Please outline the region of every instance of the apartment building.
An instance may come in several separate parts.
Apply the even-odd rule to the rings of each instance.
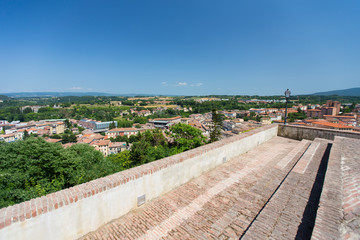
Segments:
[[[139,130],[136,128],[115,128],[110,130],[106,133],[109,139],[110,138],[116,138],[118,136],[125,136],[130,137],[131,135],[135,135],[137,134]]]

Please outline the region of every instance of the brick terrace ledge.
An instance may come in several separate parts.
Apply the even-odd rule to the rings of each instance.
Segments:
[[[65,207],[65,206],[70,207],[81,200],[95,196],[102,192],[107,191],[116,187],[138,179],[146,175],[150,175],[168,167],[182,162],[188,159],[200,156],[229,144],[234,143],[262,132],[266,132],[267,130],[274,131],[276,136],[278,125],[274,124],[272,125],[264,126],[242,134],[228,138],[194,149],[172,156],[168,157],[149,163],[130,169],[126,170],[76,186],[56,192],[47,195],[5,208],[0,209],[0,238],[2,238],[5,230],[15,223],[24,222],[40,217],[48,213],[57,211]],[[256,140],[258,145],[267,140],[265,138],[264,141]]]

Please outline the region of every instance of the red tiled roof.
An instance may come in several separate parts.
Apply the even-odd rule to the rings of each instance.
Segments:
[[[135,128],[115,128],[108,131],[109,132],[121,132],[132,131],[136,131],[139,129]]]
[[[49,130],[45,129],[39,129],[37,132],[37,134],[41,135],[45,134],[48,134],[49,132]]]
[[[15,136],[15,133],[10,133],[12,134],[6,134],[0,135],[2,137],[10,137]]]
[[[99,141],[92,142],[91,145],[101,146],[105,146],[109,145],[110,141],[108,140],[97,140]]]
[[[152,120],[161,121],[169,121],[179,119],[181,119],[181,116],[175,116],[177,117],[167,118],[156,118]]]
[[[302,122],[294,122],[290,124],[294,125],[308,125],[306,123]]]
[[[348,119],[352,119],[356,117],[354,116],[349,116],[335,115],[324,115],[324,117],[340,118]]]
[[[88,144],[92,142],[95,138],[93,137],[84,137],[86,138],[82,138],[77,142],[82,143],[87,143]]]
[[[62,139],[56,139],[46,138],[45,141],[53,143],[56,143],[62,141]]]
[[[109,145],[110,148],[116,147],[120,147],[124,146],[124,143],[126,146],[126,142],[110,142]]]
[[[343,128],[349,129],[347,128],[352,128],[352,126],[349,126],[341,124],[328,122],[322,121],[324,122],[313,122],[313,124],[325,126],[336,128],[341,128],[345,129]]]
[[[67,144],[62,144],[63,147],[66,148],[70,147],[76,143],[65,143]]]

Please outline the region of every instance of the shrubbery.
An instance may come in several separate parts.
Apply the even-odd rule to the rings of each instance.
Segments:
[[[60,143],[50,143],[39,137],[38,138],[31,136],[24,140],[11,143],[0,142],[0,208],[18,203],[66,188],[70,187],[123,170],[182,152],[202,145],[206,143],[205,139],[202,135],[200,130],[185,124],[177,124],[171,128],[166,139],[163,132],[159,130],[149,130],[143,133],[133,137],[133,144],[130,151],[125,151],[105,157],[91,146],[84,144],[75,144],[68,148],[64,149]]]

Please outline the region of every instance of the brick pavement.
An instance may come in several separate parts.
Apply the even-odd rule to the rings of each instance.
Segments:
[[[323,140],[315,139],[315,140],[301,158],[292,170],[250,227],[242,237],[241,239],[308,239],[311,237],[312,229],[315,219],[317,207],[317,200],[319,199],[322,185],[314,184],[317,179],[319,166],[323,159],[324,154],[328,147],[328,142]],[[324,159],[325,164],[328,162]]]
[[[299,144],[305,144],[294,140],[276,137],[248,152],[235,158],[168,193],[103,226],[94,232],[85,235],[80,239],[237,239],[249,225],[267,201],[297,159],[291,151]],[[276,166],[278,162],[287,157],[288,164],[281,164],[281,167]],[[296,155],[300,156],[302,154],[299,150]]]
[[[341,164],[343,188],[342,211],[343,209],[343,220],[341,228],[342,236],[345,239],[360,239],[360,146],[360,140],[353,139],[347,138],[341,138]]]

